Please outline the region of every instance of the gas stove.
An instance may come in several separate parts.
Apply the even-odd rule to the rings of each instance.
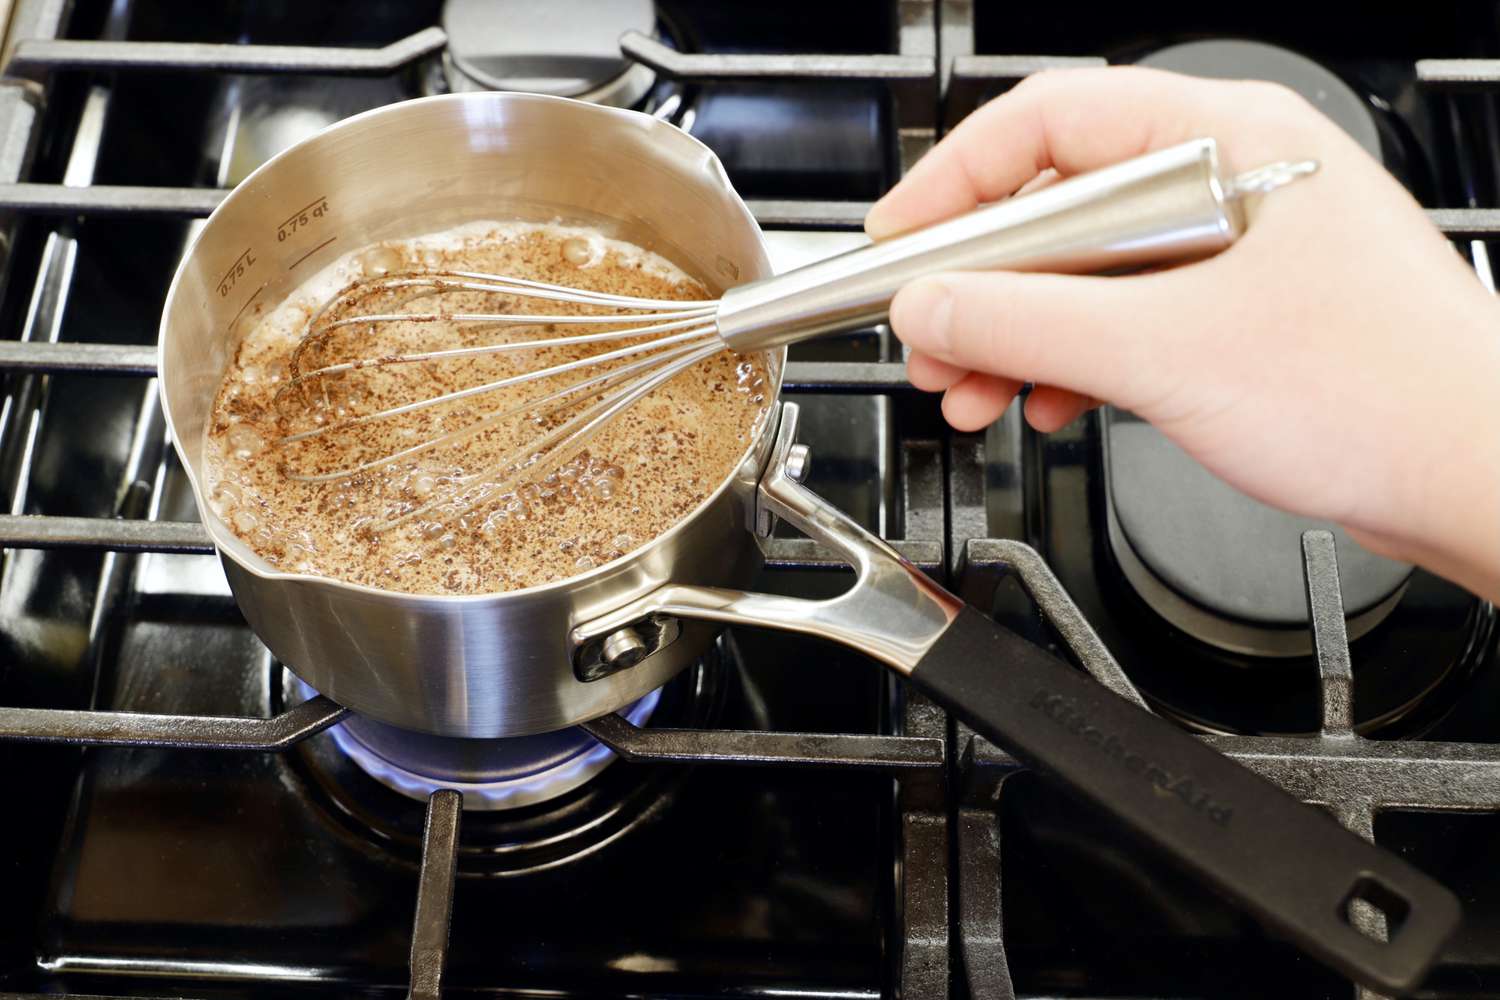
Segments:
[[[1500,23],[1491,5],[1319,15],[1303,8],[1154,5],[1149,16],[1098,2],[1031,10],[958,0],[831,4],[624,2],[187,5],[17,0],[0,55],[0,225],[4,225],[0,355],[0,546],[0,761],[12,805],[0,836],[0,997],[463,995],[828,997],[1372,997],[1300,954],[855,653],[810,638],[732,629],[677,679],[621,712],[559,733],[503,741],[438,740],[350,715],[275,661],[240,619],[167,439],[153,381],[159,308],[181,252],[226,190],[280,149],[347,115],[413,96],[485,88],[529,90],[635,108],[685,127],[718,153],[784,269],[857,246],[867,205],[980,101],[1048,67],[1136,62],[1209,75],[1263,76],[1300,88],[1404,182],[1492,287],[1490,238],[1500,232]],[[934,401],[906,385],[899,344],[881,327],[793,349],[786,380],[814,459],[807,483],[968,600],[1436,876],[1462,896],[1467,916],[1421,996],[1500,995],[1500,761],[1490,709],[1500,692],[1494,608],[1431,574],[1368,556],[1331,527],[1278,515],[1228,491],[1129,414],[1105,410],[1048,437],[1030,432],[1014,411],[980,436],[948,432]],[[836,595],[849,581],[833,554],[787,531],[773,539],[759,589],[808,597]],[[1384,917],[1370,908],[1352,914],[1366,934],[1384,935]]]

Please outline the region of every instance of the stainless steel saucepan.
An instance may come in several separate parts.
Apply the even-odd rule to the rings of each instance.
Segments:
[[[318,691],[366,716],[413,730],[462,737],[502,737],[554,730],[615,711],[664,683],[704,650],[720,626],[733,623],[809,633],[844,642],[896,670],[1020,759],[1114,815],[1275,928],[1352,977],[1393,993],[1414,988],[1459,919],[1454,896],[1404,862],[1348,833],[1332,820],[964,605],[799,482],[795,407],[784,403],[720,488],[669,532],[613,563],[553,584],[490,596],[407,595],[277,570],[259,558],[220,520],[204,496],[203,435],[217,387],[259,305],[269,308],[336,256],[371,242],[412,236],[483,218],[581,222],[661,253],[715,290],[738,289],[725,303],[728,322],[766,330],[765,344],[785,343],[775,332],[832,328],[880,318],[898,284],[922,270],[1001,266],[1100,271],[1223,249],[1243,225],[1206,139],[1021,197],[949,225],[820,264],[770,285],[770,269],[758,228],[710,151],[685,133],[644,115],[553,98],[485,93],[432,98],[393,105],[351,118],[282,153],[247,178],[212,215],[175,274],[159,334],[162,393],[169,427],[240,608],[271,651]],[[815,602],[745,592],[776,516],[840,552],[857,572],[853,587],[839,598]],[[1389,943],[1366,938],[1350,924],[1348,907],[1358,897],[1385,909],[1395,930]],[[777,347],[770,366],[778,392],[784,355]]]

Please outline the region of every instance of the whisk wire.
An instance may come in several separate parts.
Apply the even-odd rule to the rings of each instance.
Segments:
[[[722,348],[711,328],[700,327],[672,335],[657,338],[648,345],[636,345],[517,374],[486,383],[415,401],[284,436],[278,442],[288,444],[311,439],[333,431],[416,412],[423,409],[501,390],[638,355],[644,350],[654,349],[688,341],[714,339],[716,350]],[[294,378],[280,392],[292,390],[298,384]]]
[[[718,306],[714,300],[681,300],[649,299],[587,291],[549,283],[468,272],[449,272],[436,271],[381,277],[358,282],[335,296],[314,314],[309,324],[312,328],[329,312],[351,301],[369,297],[379,292],[403,288],[424,287],[440,291],[469,291],[506,294],[533,299],[583,305],[594,305],[621,310],[712,311]]]
[[[532,443],[483,469],[462,478],[457,482],[469,484],[500,468],[505,471],[500,479],[483,485],[477,495],[462,500],[460,505],[444,512],[450,518],[459,517],[500,496],[524,475],[540,478],[576,455],[603,426],[641,398],[694,365],[723,349],[716,343],[699,349],[655,372],[601,399]],[[459,488],[447,491],[417,508],[371,526],[376,533],[386,531],[460,497],[463,490]]]
[[[568,398],[602,390],[640,371],[658,367],[689,352],[699,349],[699,343],[690,342],[659,354],[654,354],[579,383],[573,384],[536,399],[528,399],[462,428],[355,465],[328,473],[314,474],[286,473],[290,479],[312,483],[332,482],[370,471],[422,452],[455,443],[523,414],[544,416],[570,405]]]
[[[314,378],[367,368],[396,364],[483,356],[518,351],[637,338],[702,325],[704,318],[696,315],[640,328],[615,330],[561,337],[513,340],[477,346],[355,360],[325,366],[306,372],[298,372],[294,358],[293,377],[287,382],[286,389],[296,388]],[[391,322],[407,319],[438,319],[458,321],[480,320],[488,318],[479,314],[445,316],[441,314],[390,314],[357,317],[347,322],[351,325],[358,323]],[[588,322],[599,323],[599,317],[587,317]],[[660,341],[639,345],[644,348],[653,346]],[[539,322],[547,317],[535,317]]]
[[[358,447],[349,465],[316,471],[286,470],[290,478],[305,482],[333,482],[376,470],[434,449],[459,443],[515,420],[537,420],[581,406],[555,426],[512,448],[510,439],[499,439],[509,453],[477,470],[441,479],[427,499],[369,527],[378,533],[439,509],[448,517],[458,517],[502,495],[522,477],[540,477],[576,455],[610,420],[672,378],[726,348],[717,328],[718,300],[651,299],[580,289],[534,280],[460,270],[431,270],[387,274],[355,282],[315,310],[291,359],[289,380],[276,391],[277,406],[292,398],[330,408],[345,404],[330,391],[333,377],[396,365],[447,363],[509,353],[628,341],[621,346],[418,399],[283,434],[274,443],[281,448],[369,424],[565,376],[605,368],[581,379],[524,399],[502,402],[496,410],[451,431],[434,426],[431,436],[371,458],[368,443]],[[381,326],[392,323],[496,326],[500,328],[594,326],[601,328],[573,335],[509,336],[497,342],[340,359],[327,348],[341,330],[375,335]],[[420,305],[427,296],[466,293],[559,303],[585,311],[552,314],[533,311],[491,312],[395,311],[384,301],[379,310],[348,315],[377,296],[417,289],[404,303]],[[376,395],[369,400],[375,407],[386,401]],[[321,364],[302,370],[308,358]]]

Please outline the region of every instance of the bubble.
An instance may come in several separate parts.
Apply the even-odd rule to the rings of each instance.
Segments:
[[[575,568],[582,570],[593,569],[596,564],[595,560],[590,556],[585,554],[576,559],[574,564]]]
[[[455,545],[457,541],[455,535],[450,532],[442,535],[438,540],[439,545],[445,549],[452,549]]]
[[[419,496],[426,496],[432,493],[436,485],[437,481],[435,477],[429,474],[420,474],[412,481],[412,489]]]
[[[425,522],[421,525],[420,530],[423,537],[429,539],[437,539],[444,531],[444,525],[440,522],[433,521],[429,522]]]
[[[566,262],[580,268],[590,266],[598,262],[603,256],[603,244],[599,241],[584,237],[573,237],[561,243],[561,254]]]
[[[612,542],[615,548],[623,551],[627,551],[634,545],[634,538],[628,533],[621,533],[614,538]]]
[[[231,428],[225,436],[235,458],[243,460],[251,457],[263,450],[265,446],[265,439],[253,428],[244,424],[240,424]]]
[[[241,509],[234,512],[231,518],[231,523],[237,533],[243,535],[250,534],[259,525],[259,519],[249,510]]]
[[[240,502],[243,498],[243,491],[241,487],[230,481],[221,481],[213,487],[211,494],[211,500],[217,501],[221,506]]]
[[[262,376],[260,369],[252,365],[247,365],[240,370],[240,380],[246,384],[254,384],[258,382]]]
[[[387,246],[375,246],[359,256],[358,260],[363,270],[364,274],[376,276],[385,274],[391,271],[402,269],[404,262],[403,255],[395,249]]]

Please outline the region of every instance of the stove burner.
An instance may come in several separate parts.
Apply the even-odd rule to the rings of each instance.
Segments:
[[[1378,625],[1401,600],[1412,567],[1369,554],[1335,526],[1281,512],[1248,497],[1211,474],[1154,428],[1127,413],[1108,408],[1101,415],[1104,442],[1108,540],[1119,571],[1155,613],[1191,637],[1228,652],[1270,658],[1304,657],[1313,651],[1301,574],[1300,535],[1307,528],[1327,527],[1336,533],[1349,636],[1357,639]],[[1327,68],[1294,52],[1259,42],[1219,39],[1169,46],[1140,59],[1140,64],[1204,77],[1273,80],[1297,91],[1337,123],[1377,159],[1382,159],[1381,134],[1369,103]]]
[[[617,758],[615,754],[578,726],[533,736],[493,740],[450,738],[410,731],[354,715],[330,730],[333,742],[370,777],[404,795],[424,802],[432,792],[444,787],[462,792],[466,810],[503,810],[523,807],[556,798],[588,782]],[[619,713],[636,726],[644,725],[659,703],[661,692],[658,688]],[[314,690],[292,674],[289,682],[295,703],[314,696]]]
[[[424,810],[412,801],[436,787],[454,787],[465,794],[465,809],[459,871],[465,875],[512,876],[556,868],[594,853],[666,812],[689,768],[621,763],[608,766],[616,757],[577,728],[540,736],[491,741],[417,737],[406,731],[356,718],[299,744],[293,753],[299,773],[320,793],[314,797],[334,820],[414,865],[420,858]],[[627,719],[644,726],[648,716],[658,725],[683,728],[711,727],[719,721],[729,688],[740,682],[743,666],[735,641],[726,633],[701,659],[663,687],[624,711]],[[443,769],[448,778],[416,777],[416,784],[404,788],[392,775],[391,756],[399,756],[403,775],[417,774],[416,768]],[[312,693],[309,687],[283,669],[281,687],[285,703],[296,703]],[[498,789],[474,789],[468,779],[503,774]],[[592,759],[603,749],[603,763]]]
[[[649,35],[655,31],[656,16],[651,0],[549,0],[544,4],[521,0],[449,0],[443,6],[442,25],[449,38],[444,64],[449,85],[454,91],[485,90],[520,91],[572,98],[619,107],[634,107],[651,91],[656,79],[653,71],[624,57],[619,48],[619,36],[632,30]]]
[[[1313,650],[1301,573],[1300,536],[1308,528],[1327,527],[1336,535],[1349,638],[1359,638],[1380,623],[1400,599],[1412,568],[1365,552],[1341,528],[1279,511],[1249,498],[1210,473],[1150,425],[1129,414],[1109,408],[1100,415],[1105,445],[1108,539],[1120,572],[1159,615],[1194,638],[1230,652],[1267,657],[1307,656]]]
[[[1150,600],[1160,596],[1121,571],[1119,554],[1131,551],[1108,528],[1112,513],[1107,481],[1106,414],[1099,413],[1059,432],[1034,438],[1040,524],[1046,528],[1037,539],[1059,580],[1106,647],[1156,710],[1204,732],[1269,735],[1316,734],[1320,723],[1321,685],[1314,655],[1271,657],[1204,642],[1165,618]],[[1475,678],[1496,665],[1496,610],[1457,586],[1419,569],[1411,574],[1381,622],[1351,641],[1355,730],[1384,739],[1421,737],[1474,697]],[[1009,625],[1046,642],[1056,637],[1034,626],[1035,608],[1017,586],[999,586],[990,607]],[[987,500],[991,513],[1019,509],[1026,486],[1018,479],[1006,483],[995,476]],[[1299,600],[1304,591],[1300,537],[1294,529],[1288,541],[1275,545],[1289,565],[1282,570]],[[1163,582],[1158,589],[1219,628],[1243,624],[1192,605]],[[1260,629],[1251,639],[1290,638],[1288,630]],[[1352,554],[1340,547],[1341,577],[1348,581]],[[1004,448],[997,435],[985,447]]]

